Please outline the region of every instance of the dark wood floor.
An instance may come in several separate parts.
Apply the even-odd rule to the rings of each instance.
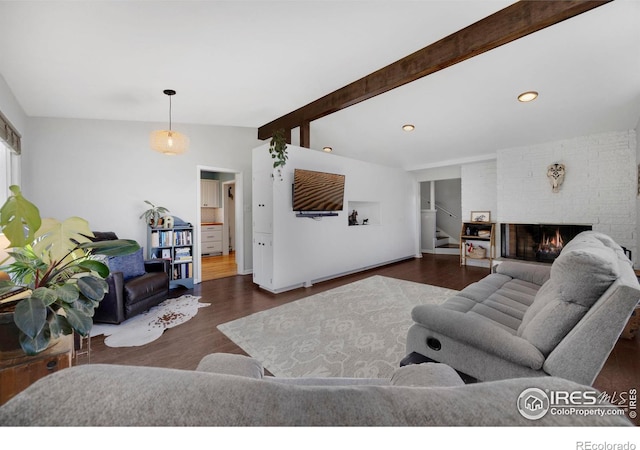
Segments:
[[[246,354],[242,350],[217,329],[217,325],[361,279],[374,275],[380,275],[459,290],[487,275],[488,269],[468,266],[460,268],[458,255],[425,255],[420,259],[412,259],[363,272],[320,283],[308,288],[301,288],[275,295],[265,291],[253,284],[251,275],[230,277],[203,282],[191,290],[181,289],[172,291],[171,296],[175,297],[188,293],[201,296],[201,301],[212,305],[200,309],[197,315],[187,323],[166,331],[160,339],[141,347],[113,348],[105,346],[103,336],[93,337],[91,363],[143,365],[182,369],[194,369],[202,357],[210,353],[219,352]],[[595,387],[610,394],[640,388],[640,334],[632,340],[620,339],[594,384]],[[637,418],[636,425],[640,425]]]

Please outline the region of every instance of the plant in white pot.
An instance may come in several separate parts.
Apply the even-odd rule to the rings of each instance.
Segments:
[[[95,258],[95,254],[110,256],[128,254],[140,249],[136,241],[123,239],[97,242],[90,241],[93,234],[87,221],[78,217],[71,217],[61,222],[55,219],[41,219],[38,208],[23,196],[18,186],[10,186],[12,194],[0,209],[0,229],[9,241],[8,255],[14,260],[0,268],[10,275],[11,281],[0,281],[0,294],[18,286],[28,287],[31,291],[30,295],[16,303],[7,305],[13,315],[13,320],[19,331],[19,343],[26,354],[33,355],[43,351],[58,337],[76,332],[82,336],[87,336],[92,328],[94,311],[104,296],[108,288],[105,278],[109,275],[109,267]]]

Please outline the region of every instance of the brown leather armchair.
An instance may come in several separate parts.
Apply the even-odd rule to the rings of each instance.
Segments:
[[[142,249],[130,255],[109,257],[106,263],[112,271],[106,280],[110,289],[96,309],[93,318],[94,322],[118,324],[160,303],[168,297],[169,289],[169,261],[159,259],[144,261]],[[94,232],[95,240],[117,239],[116,233],[108,232]]]

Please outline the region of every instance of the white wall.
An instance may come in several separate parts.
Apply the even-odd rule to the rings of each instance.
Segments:
[[[273,216],[274,284],[281,287],[293,287],[314,282],[389,262],[419,255],[419,242],[418,227],[419,219],[418,184],[410,172],[289,145],[288,149],[289,159],[283,170],[283,181],[274,180]],[[293,173],[295,168],[345,174],[345,187],[344,210],[335,217],[324,217],[319,220],[297,217],[292,208],[292,193]],[[349,202],[379,202],[380,224],[348,226]],[[254,170],[271,167],[272,161],[268,153],[268,144],[254,150]]]
[[[199,185],[197,165],[239,170],[244,174],[243,200],[246,207],[244,229],[244,266],[238,269],[243,272],[251,269],[251,151],[259,142],[256,130],[249,128],[174,124],[173,128],[184,132],[190,139],[190,149],[185,155],[169,157],[153,151],[149,148],[149,133],[155,129],[162,129],[167,124],[136,122],[35,118],[30,118],[27,130],[29,146],[23,150],[23,191],[41,210],[42,215],[63,219],[74,214],[88,220],[94,231],[115,231],[119,237],[134,239],[146,246],[146,226],[139,217],[147,207],[144,200],[166,207],[172,214],[196,225],[198,205],[197,194]]]
[[[636,157],[637,147],[635,130],[628,130],[580,137],[528,147],[502,150],[498,152],[498,221],[504,223],[562,223],[591,224],[593,229],[609,235],[621,245],[633,251],[634,260],[637,253],[637,215],[636,211],[637,197],[637,166]],[[554,163],[563,163],[566,167],[566,178],[558,193],[553,193],[546,174],[547,166]]]
[[[418,170],[412,172],[418,181],[421,182],[449,179],[457,179],[461,177],[461,169],[459,164],[454,166],[449,166]]]
[[[462,205],[461,210],[462,218],[461,222],[470,220],[472,211],[489,211],[491,214],[491,221],[496,221],[498,213],[497,191],[496,187],[497,179],[497,169],[495,160],[491,160],[477,163],[466,164],[461,167],[461,172],[462,184],[461,189]]]

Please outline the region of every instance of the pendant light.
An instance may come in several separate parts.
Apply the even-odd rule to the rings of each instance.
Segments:
[[[152,149],[166,155],[174,155],[181,154],[187,151],[189,142],[187,137],[184,134],[171,130],[171,96],[175,95],[177,91],[167,89],[162,92],[168,96],[169,96],[169,130],[157,130],[152,132],[150,138],[150,144]]]

